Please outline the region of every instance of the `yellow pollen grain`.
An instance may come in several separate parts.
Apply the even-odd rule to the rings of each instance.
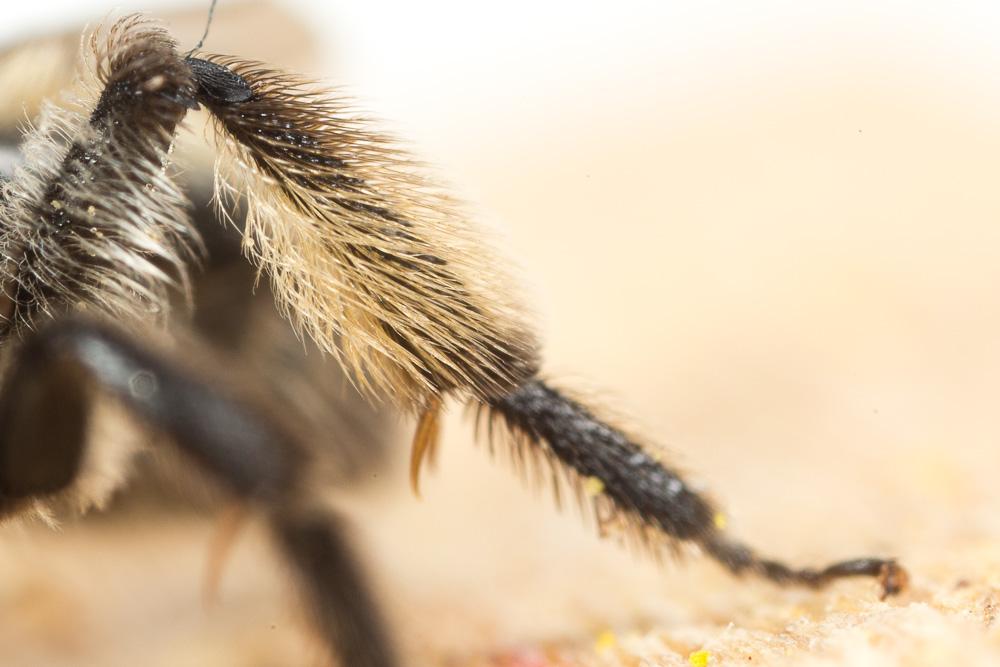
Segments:
[[[721,512],[717,512],[713,517],[713,523],[716,529],[721,530],[725,530],[728,524],[727,516]]]
[[[604,491],[605,487],[604,483],[598,477],[590,476],[584,480],[583,488],[585,493],[588,497],[595,497],[600,495]]]
[[[615,647],[617,642],[615,634],[609,630],[605,630],[599,634],[595,642],[595,650],[600,653],[606,653]]]
[[[54,209],[58,210],[62,209],[64,205],[62,201],[57,199],[55,199],[51,201],[51,205]]]
[[[689,664],[693,667],[706,667],[709,665],[711,658],[710,652],[706,650],[700,650],[690,653],[688,660]]]

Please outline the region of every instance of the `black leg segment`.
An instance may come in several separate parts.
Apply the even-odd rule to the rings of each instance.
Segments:
[[[762,558],[749,548],[728,538],[721,529],[721,516],[709,500],[689,486],[676,471],[669,468],[621,430],[610,425],[582,404],[539,380],[534,380],[490,404],[487,409],[506,424],[517,440],[516,445],[540,448],[548,456],[580,477],[599,479],[601,493],[611,501],[614,507],[635,525],[654,528],[667,537],[699,544],[705,552],[736,574],[753,573],[778,583],[792,583],[816,587],[844,577],[869,576],[880,580],[884,596],[898,593],[906,585],[906,572],[891,559],[865,558],[840,562],[818,570],[792,568],[778,561]]]
[[[166,435],[191,461],[238,498],[264,509],[278,543],[313,610],[318,629],[341,664],[362,667],[393,667],[397,664],[377,609],[336,519],[310,499],[303,475],[308,463],[308,451],[293,429],[220,382],[211,381],[105,323],[71,318],[57,322],[27,340],[15,353],[0,394],[0,511],[8,511],[33,498],[55,494],[69,486],[80,471],[92,400],[98,394],[113,397],[152,430]]]

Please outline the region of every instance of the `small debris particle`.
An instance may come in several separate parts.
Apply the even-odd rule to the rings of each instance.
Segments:
[[[716,529],[720,530],[725,530],[728,524],[727,518],[725,514],[721,512],[716,512],[713,518],[713,522]]]
[[[57,199],[52,199],[51,204],[52,208],[56,210],[61,210],[64,206],[64,205],[62,201]]]
[[[144,85],[144,89],[148,92],[154,92],[159,90],[165,85],[165,78],[161,73],[150,78]]]
[[[595,497],[600,495],[604,491],[605,487],[604,483],[599,478],[592,476],[585,478],[583,487],[585,492],[588,497]]]
[[[710,652],[706,650],[700,650],[691,653],[688,660],[690,665],[693,667],[706,667],[709,665],[711,658]]]
[[[883,565],[878,576],[878,580],[882,587],[882,591],[879,599],[884,601],[888,597],[896,595],[906,590],[909,585],[909,576],[908,572],[894,561],[889,561]]]
[[[617,642],[615,634],[609,630],[605,630],[599,634],[595,642],[595,650],[599,653],[606,653],[615,647]]]

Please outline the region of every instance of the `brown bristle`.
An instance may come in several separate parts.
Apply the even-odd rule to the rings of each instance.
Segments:
[[[422,465],[425,459],[431,465],[435,464],[440,435],[440,418],[442,407],[441,399],[432,399],[429,405],[420,415],[412,444],[410,467],[410,478],[411,488],[414,494],[419,496],[419,479]]]

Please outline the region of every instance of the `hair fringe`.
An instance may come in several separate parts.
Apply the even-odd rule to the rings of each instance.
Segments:
[[[390,137],[374,130],[341,95],[316,88],[309,82],[250,61],[211,55],[207,58],[245,79],[254,91],[251,100],[230,106],[207,103],[217,122],[221,159],[217,187],[220,203],[246,199],[245,251],[271,279],[282,313],[326,351],[336,356],[367,394],[387,394],[409,409],[421,411],[436,397],[451,390],[482,398],[503,395],[534,374],[537,364],[536,345],[491,257],[470,227],[462,222],[455,204]]]

